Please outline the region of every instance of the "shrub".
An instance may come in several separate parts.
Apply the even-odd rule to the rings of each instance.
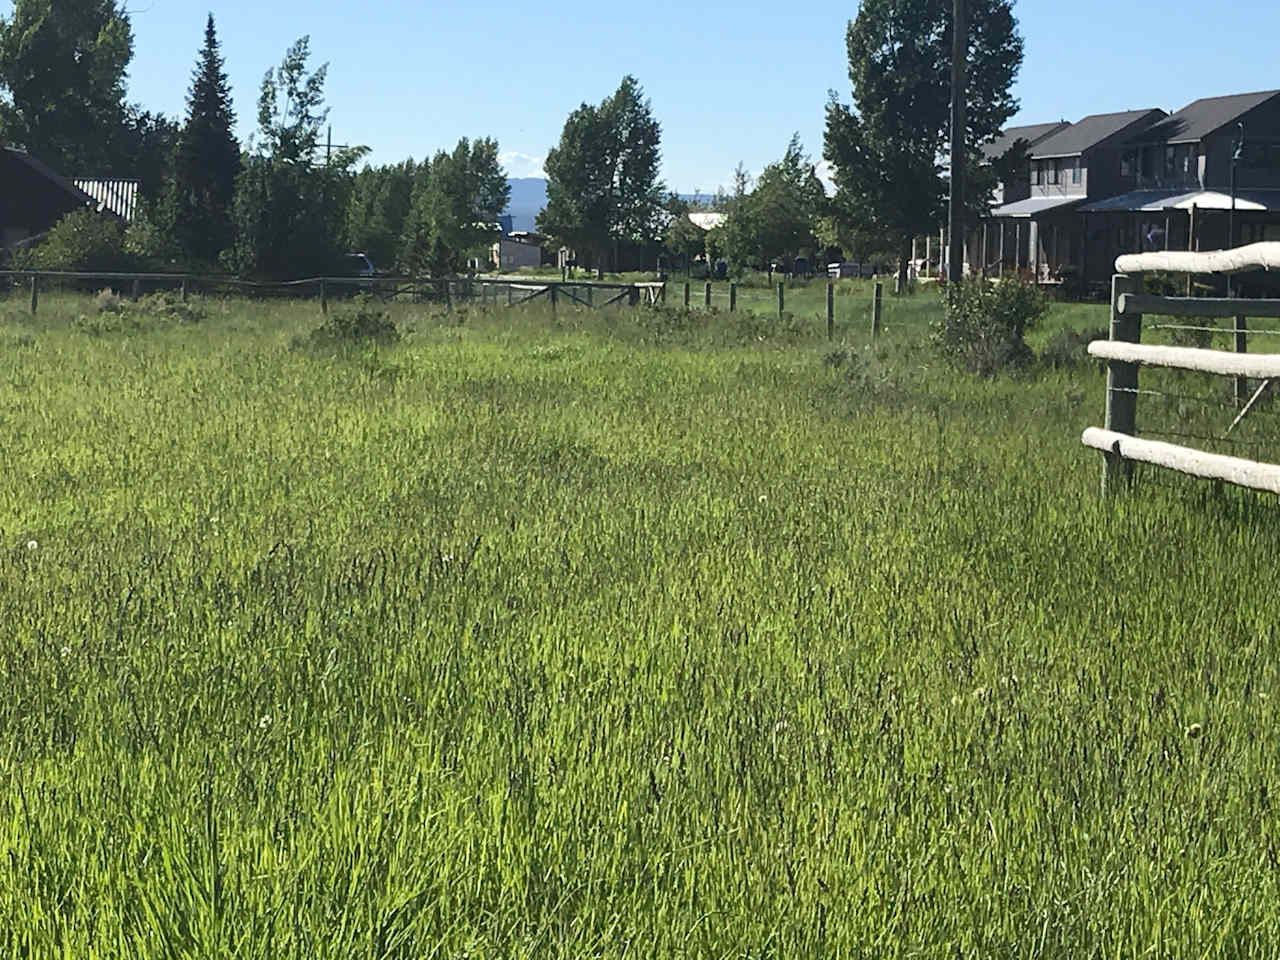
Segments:
[[[401,335],[394,321],[387,311],[378,309],[368,303],[359,303],[351,308],[334,311],[326,322],[312,332],[311,339],[313,343],[353,343],[369,341],[384,343],[393,343],[401,340]]]
[[[133,259],[125,250],[123,225],[117,220],[85,209],[72,212],[61,219],[48,233],[32,253],[31,264],[35,269],[55,271],[127,271],[135,265]]]
[[[994,376],[1008,367],[1024,365],[1034,357],[1023,336],[1035,326],[1048,310],[1048,300],[1035,284],[1012,279],[1000,280],[993,283],[972,279],[961,283],[945,285],[942,292],[944,308],[940,317],[933,323],[932,340],[935,347],[946,361],[957,368],[985,377]]]
[[[110,288],[103,288],[97,295],[94,302],[95,311],[100,314],[122,314],[125,309],[125,304],[121,297]]]

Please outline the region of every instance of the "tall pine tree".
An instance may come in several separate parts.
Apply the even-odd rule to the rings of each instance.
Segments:
[[[200,53],[187,100],[187,118],[176,148],[170,206],[179,245],[188,258],[213,263],[221,251],[231,246],[234,238],[231,212],[237,177],[241,168],[240,148],[233,134],[234,115],[228,81],[220,51],[213,17],[210,13],[207,21],[204,45]]]

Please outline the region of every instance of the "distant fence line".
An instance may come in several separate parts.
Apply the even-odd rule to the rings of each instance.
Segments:
[[[1104,454],[1102,492],[1112,492],[1119,483],[1131,480],[1134,461],[1146,463],[1203,478],[1280,494],[1280,465],[1222,455],[1165,442],[1137,438],[1136,410],[1139,391],[1139,366],[1150,365],[1233,377],[1237,415],[1220,438],[1201,438],[1223,440],[1252,411],[1280,374],[1280,354],[1247,354],[1247,337],[1251,334],[1276,335],[1280,330],[1248,330],[1247,317],[1280,319],[1280,299],[1178,298],[1143,293],[1145,271],[1231,274],[1280,266],[1280,243],[1269,242],[1221,251],[1136,254],[1118,257],[1112,290],[1110,339],[1089,343],[1088,354],[1108,362],[1105,427],[1085,429],[1081,443]],[[1141,344],[1143,314],[1234,319],[1234,327],[1226,329],[1183,325],[1156,325],[1172,328],[1234,333],[1234,351]],[[1262,381],[1250,395],[1250,378]]]
[[[255,281],[195,274],[121,272],[0,270],[0,278],[28,285],[31,313],[38,312],[40,293],[53,285],[102,283],[115,289],[126,288],[134,299],[139,299],[145,286],[178,291],[185,302],[193,292],[208,292],[222,288],[259,296],[281,295],[319,300],[322,311],[327,313],[330,295],[365,293],[388,301],[406,298],[414,302],[437,302],[451,308],[455,303],[480,303],[513,307],[542,300],[556,310],[562,305],[597,309],[665,305],[669,282],[642,282],[614,283],[598,281],[549,280],[504,276],[420,279],[390,278],[315,277],[288,281]],[[883,283],[875,282],[871,298],[871,331],[874,336],[882,331]],[[835,337],[835,285],[826,281],[826,322],[828,339]],[[786,285],[781,282],[765,294],[781,318],[786,308]],[[728,283],[727,308],[730,313],[738,310],[739,285]],[[706,280],[699,298],[704,309],[713,307],[713,283]],[[683,306],[694,307],[692,282],[683,282]]]

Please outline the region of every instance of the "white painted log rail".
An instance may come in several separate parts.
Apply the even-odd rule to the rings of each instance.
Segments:
[[[1113,277],[1110,340],[1090,342],[1087,353],[1108,363],[1105,429],[1086,428],[1081,443],[1104,454],[1102,490],[1109,493],[1119,482],[1132,480],[1132,463],[1142,462],[1207,479],[1280,494],[1280,466],[1135,437],[1139,368],[1144,365],[1175,368],[1235,378],[1235,395],[1242,408],[1227,433],[1247,415],[1272,381],[1280,380],[1280,354],[1248,354],[1246,316],[1280,317],[1280,300],[1166,298],[1143,293],[1144,271],[1210,274],[1227,274],[1280,268],[1280,242],[1265,242],[1214,252],[1168,251],[1120,256],[1116,261],[1117,276]],[[1235,342],[1236,352],[1140,344],[1143,314],[1234,318]],[[1251,379],[1264,381],[1247,404],[1243,402]]]
[[[1146,345],[1119,341],[1093,341],[1088,346],[1088,353],[1095,358],[1145,365],[1168,367],[1226,376],[1240,376],[1258,379],[1270,379],[1280,377],[1280,354],[1243,354],[1207,349]]]
[[[1264,491],[1280,493],[1280,466],[1206,452],[1164,442],[1141,439],[1129,435],[1090,427],[1083,432],[1082,443],[1086,446],[1127,460],[1147,463],[1203,478],[1216,480]]]
[[[1201,252],[1185,251],[1163,251],[1119,256],[1116,261],[1117,273],[1129,274],[1153,271],[1206,274],[1212,273],[1231,274],[1255,270],[1280,269],[1280,242],[1262,242],[1226,250]]]

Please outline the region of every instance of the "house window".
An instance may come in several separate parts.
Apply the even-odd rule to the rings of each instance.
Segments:
[[[1049,174],[1049,185],[1057,185],[1060,183],[1061,161],[1056,159],[1050,161]]]
[[[1039,186],[1043,184],[1043,161],[1036,161],[1032,163],[1032,180],[1034,185]]]
[[[1138,150],[1128,150],[1123,153],[1121,157],[1121,176],[1126,177],[1131,177],[1136,175],[1138,170]]]
[[[1081,182],[1081,159],[1077,157],[1072,159],[1071,168],[1071,183],[1078,186]]]
[[[1177,170],[1177,148],[1172,145],[1166,145],[1164,149],[1164,166],[1163,175],[1166,180],[1172,180],[1176,176]]]

